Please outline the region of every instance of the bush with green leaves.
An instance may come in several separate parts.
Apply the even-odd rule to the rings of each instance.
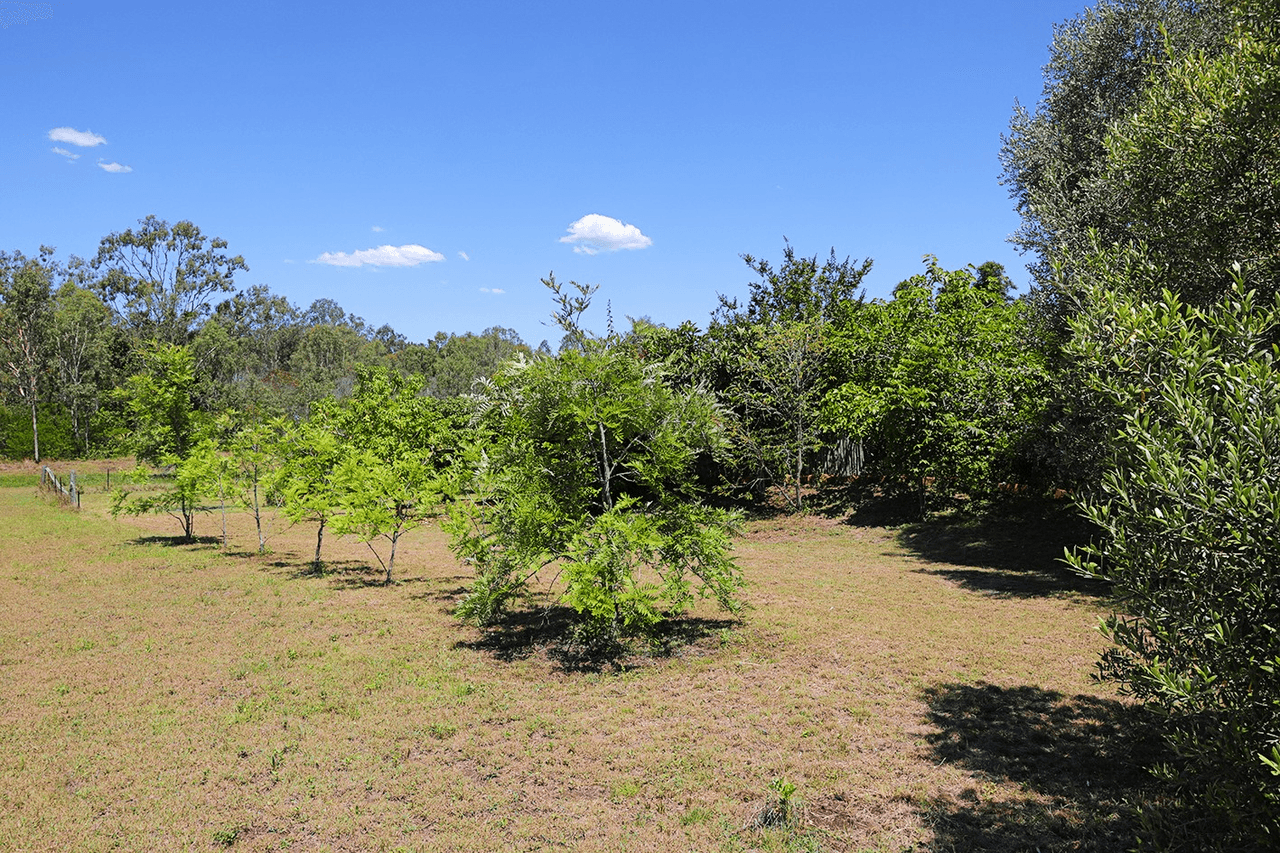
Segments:
[[[594,288],[576,285],[579,296],[569,296],[553,278],[546,281],[560,302],[555,321],[565,330],[570,344],[557,355],[539,354],[510,362],[475,395],[479,422],[488,437],[473,453],[475,473],[469,498],[452,505],[449,527],[456,555],[473,566],[477,576],[458,613],[481,624],[496,622],[513,601],[525,595],[540,572],[551,571],[562,602],[576,610],[591,635],[609,640],[651,633],[664,619],[684,612],[697,597],[710,597],[729,612],[737,612],[741,573],[729,554],[736,515],[700,503],[688,476],[697,453],[723,445],[724,415],[709,392],[695,386],[676,390],[664,381],[664,365],[644,363],[618,334],[596,337],[583,332],[577,322]]]
[[[1101,662],[1102,673],[1160,712],[1177,763],[1164,769],[1190,799],[1219,820],[1218,843],[1229,850],[1280,844],[1280,583],[1280,353],[1275,344],[1280,326],[1280,301],[1257,302],[1238,272],[1232,291],[1213,306],[1195,307],[1169,291],[1154,300],[1128,295],[1143,288],[1129,277],[1145,269],[1158,277],[1158,268],[1133,262],[1142,250],[1114,250],[1093,260],[1091,296],[1074,322],[1075,337],[1068,351],[1080,364],[1084,387],[1114,430],[1109,468],[1097,490],[1082,501],[1083,512],[1103,533],[1099,542],[1068,557],[1077,571],[1115,584],[1120,610],[1103,623],[1116,645]]]
[[[1001,478],[1009,476],[1019,447],[1036,426],[1046,401],[1047,369],[1045,354],[1028,321],[1027,305],[1006,296],[1007,284],[999,265],[947,271],[928,255],[926,272],[898,284],[891,300],[868,303],[851,321],[828,334],[834,358],[844,360],[849,381],[831,389],[823,400],[823,425],[832,432],[866,440],[872,468],[891,482],[918,489],[924,511],[925,483],[934,479],[941,486],[974,494],[990,493]]]

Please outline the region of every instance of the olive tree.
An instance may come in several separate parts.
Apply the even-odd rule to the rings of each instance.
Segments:
[[[1080,505],[1102,534],[1097,543],[1070,556],[1069,561],[1079,572],[1114,584],[1119,608],[1102,626],[1117,645],[1103,656],[1101,672],[1162,714],[1164,732],[1178,759],[1164,771],[1201,807],[1218,820],[1217,842],[1227,849],[1271,849],[1280,835],[1280,796],[1274,780],[1280,772],[1280,556],[1280,467],[1280,353],[1274,343],[1280,324],[1280,298],[1262,302],[1247,288],[1238,268],[1232,290],[1212,306],[1194,307],[1169,290],[1153,301],[1131,295],[1133,270],[1159,275],[1159,266],[1134,264],[1131,250],[1112,250],[1091,260],[1096,292],[1073,323],[1075,337],[1068,351],[1083,369],[1080,391],[1109,413],[1109,469]]]

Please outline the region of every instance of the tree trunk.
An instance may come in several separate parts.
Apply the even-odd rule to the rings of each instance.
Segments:
[[[391,585],[397,543],[400,531],[398,529],[391,534],[391,548],[389,558],[386,569],[385,585]]]
[[[32,383],[31,412],[31,416],[33,432],[33,443],[34,461],[39,464],[40,458],[38,432],[37,409],[35,398],[35,393],[34,383]]]
[[[223,476],[220,470],[219,475],[219,495],[221,516],[222,528],[222,547],[224,551],[227,549],[226,513],[225,508],[225,497],[223,483]]]
[[[255,481],[253,488],[253,500],[254,514],[259,542],[258,554],[265,553],[265,540],[263,536],[261,518],[261,513],[259,499],[259,490],[258,483]]]
[[[313,561],[313,566],[317,571],[321,569],[322,565],[321,560],[321,549],[323,534],[326,524],[326,519],[322,517],[319,522],[314,560]]]

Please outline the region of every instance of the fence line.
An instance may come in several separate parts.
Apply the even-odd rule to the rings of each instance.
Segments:
[[[71,470],[68,482],[65,486],[48,466],[43,466],[41,472],[40,486],[43,490],[49,492],[54,492],[63,505],[73,506],[77,511],[80,507],[80,492],[77,485],[76,472]]]

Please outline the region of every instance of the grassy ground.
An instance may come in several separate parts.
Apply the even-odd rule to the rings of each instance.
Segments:
[[[371,556],[356,542],[326,542],[327,572],[308,572],[314,530],[279,531],[261,557],[248,519],[233,516],[228,555],[211,539],[177,545],[177,524],[164,517],[112,521],[101,489],[90,485],[78,515],[40,499],[24,471],[8,470],[0,503],[0,850],[273,850],[990,851],[1126,849],[1145,777],[1135,763],[1146,751],[1133,710],[1088,678],[1103,642],[1093,628],[1101,603],[1032,547],[1022,565],[984,531],[859,527],[832,518],[754,522],[736,549],[751,585],[746,621],[732,624],[707,609],[674,630],[665,653],[604,661],[581,657],[555,639],[559,613],[522,615],[499,633],[460,626],[448,613],[467,580],[435,529],[419,530],[402,543],[396,584],[383,588]],[[757,826],[783,779],[803,802],[797,826]],[[197,532],[215,534],[217,517],[204,516]]]

